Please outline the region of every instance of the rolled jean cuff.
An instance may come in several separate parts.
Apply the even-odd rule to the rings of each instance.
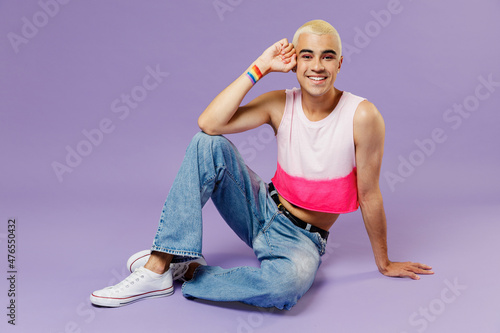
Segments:
[[[151,251],[155,251],[174,255],[174,260],[173,258],[172,263],[182,262],[186,261],[191,260],[194,258],[198,258],[203,257],[201,253],[192,251],[178,250],[171,249],[154,245],[153,245],[151,249]]]

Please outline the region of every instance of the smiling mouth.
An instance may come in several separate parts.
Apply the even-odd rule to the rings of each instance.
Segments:
[[[326,77],[324,76],[308,76],[308,80],[309,79],[316,82],[320,82],[326,80]]]

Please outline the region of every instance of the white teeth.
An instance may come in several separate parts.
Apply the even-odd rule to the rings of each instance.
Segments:
[[[325,79],[325,77],[309,77],[310,79],[318,81]]]

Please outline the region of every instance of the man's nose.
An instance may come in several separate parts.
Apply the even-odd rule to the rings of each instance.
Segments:
[[[312,66],[311,69],[315,71],[320,71],[324,70],[324,67],[322,63],[321,59],[318,58],[318,59],[313,60]]]

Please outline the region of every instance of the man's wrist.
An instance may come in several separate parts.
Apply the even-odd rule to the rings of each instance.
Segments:
[[[246,75],[252,83],[252,85],[255,85],[263,76],[260,70],[256,64],[253,64],[249,69]]]
[[[254,65],[256,65],[260,71],[262,75],[262,77],[266,75],[270,72],[270,66],[267,66],[264,61],[263,61],[259,58],[252,64],[251,68]]]
[[[390,264],[391,263],[389,259],[387,258],[388,259],[381,260],[377,260],[376,263],[378,268],[381,273],[383,273],[387,271],[387,268]]]

